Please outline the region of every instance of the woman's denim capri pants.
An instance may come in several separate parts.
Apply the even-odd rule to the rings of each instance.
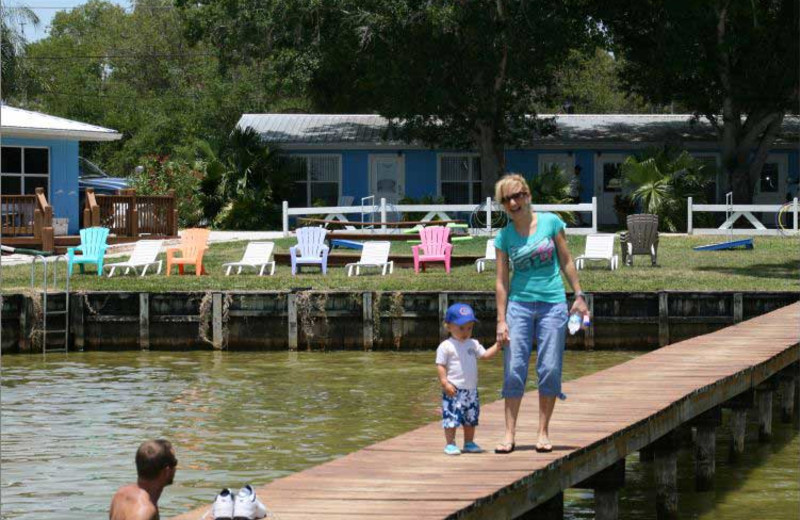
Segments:
[[[538,390],[540,395],[549,396],[556,396],[563,400],[567,397],[561,392],[562,371],[568,315],[566,302],[557,303],[508,301],[506,319],[509,328],[510,344],[504,351],[504,382],[502,392],[503,398],[517,398],[523,396],[527,379],[534,336],[536,338],[538,351],[536,365],[538,377]]]

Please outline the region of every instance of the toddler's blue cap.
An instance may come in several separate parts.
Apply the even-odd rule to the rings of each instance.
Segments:
[[[461,303],[457,303],[450,306],[447,310],[445,318],[445,322],[457,325],[463,325],[471,322],[475,322],[479,321],[475,317],[473,309],[469,305]]]

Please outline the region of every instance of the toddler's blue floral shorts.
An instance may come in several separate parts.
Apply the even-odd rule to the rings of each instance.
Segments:
[[[442,424],[443,428],[456,428],[460,426],[477,426],[480,412],[479,398],[477,389],[457,389],[456,393],[452,398],[443,392],[442,397]]]

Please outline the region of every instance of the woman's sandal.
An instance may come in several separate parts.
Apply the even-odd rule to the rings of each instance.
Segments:
[[[508,454],[512,453],[515,449],[515,442],[503,442],[496,447],[494,451],[497,454]]]

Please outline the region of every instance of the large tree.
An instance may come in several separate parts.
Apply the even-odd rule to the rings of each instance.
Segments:
[[[283,59],[291,78],[305,79],[306,91],[316,111],[374,111],[396,122],[395,134],[434,145],[480,150],[484,193],[491,193],[494,182],[505,167],[504,154],[506,147],[529,141],[535,133],[551,130],[552,125],[532,117],[533,101],[544,92],[571,48],[584,44],[595,25],[590,25],[578,0],[373,0],[299,0],[287,6],[278,0],[198,1],[178,0],[185,10],[190,35],[208,41],[219,49],[225,63],[275,56]]]
[[[594,7],[597,16],[608,33],[614,49],[626,57],[621,77],[632,91],[655,103],[679,102],[700,116],[705,116],[717,131],[722,152],[722,163],[736,202],[747,203],[752,201],[755,186],[766,158],[787,112],[797,113],[800,75],[800,30],[800,3],[796,0],[636,0],[595,0]]]

